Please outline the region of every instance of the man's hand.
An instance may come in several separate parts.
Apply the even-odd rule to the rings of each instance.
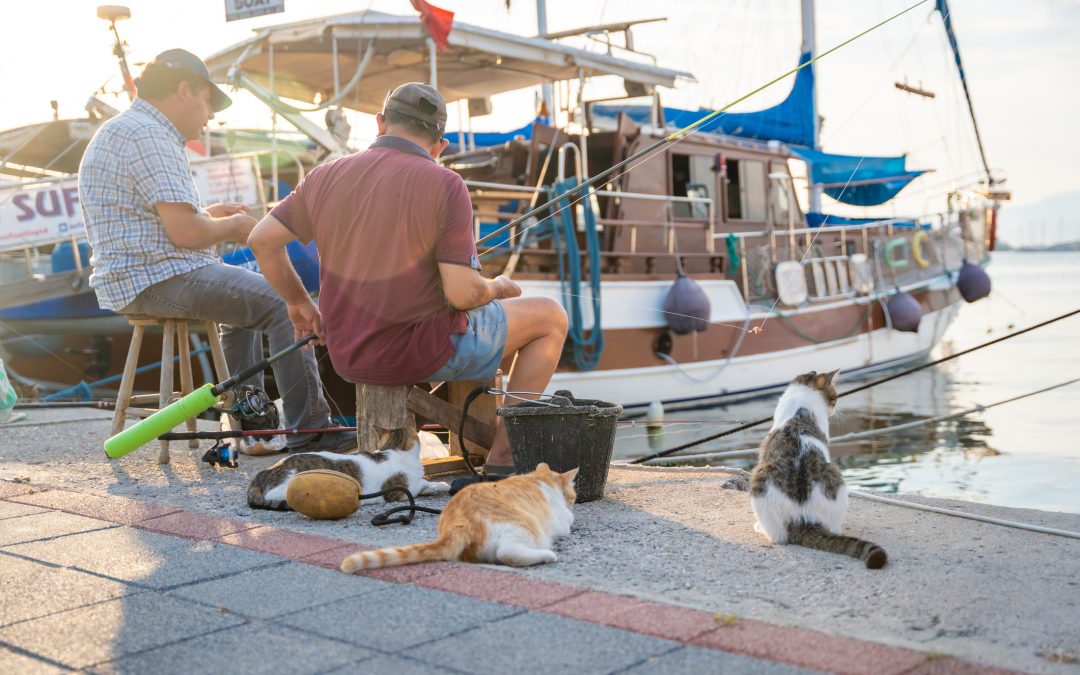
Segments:
[[[239,202],[228,202],[209,205],[205,209],[210,216],[216,218],[223,218],[238,214],[249,214],[249,209],[247,205]]]
[[[505,275],[500,275],[491,281],[496,291],[495,299],[501,299],[514,298],[520,296],[522,292],[521,288],[509,277]]]
[[[256,225],[257,221],[245,212],[232,214],[222,220],[227,223],[232,234],[231,239],[236,242],[242,244],[246,243],[249,235]]]
[[[289,318],[294,327],[294,339],[298,340],[313,333],[317,336],[317,340],[313,344],[325,344],[321,314],[317,306],[309,297],[304,300],[286,305]]]

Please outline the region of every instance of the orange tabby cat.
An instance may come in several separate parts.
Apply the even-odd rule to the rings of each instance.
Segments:
[[[386,567],[438,560],[496,563],[514,566],[526,566],[557,561],[557,556],[551,549],[554,538],[569,534],[573,518],[571,507],[577,497],[573,483],[577,468],[560,475],[541,462],[534,472],[494,482],[478,483],[465,488],[450,500],[439,519],[437,540],[429,543],[359,552],[346,558],[341,565],[343,572],[352,573],[362,569]]]

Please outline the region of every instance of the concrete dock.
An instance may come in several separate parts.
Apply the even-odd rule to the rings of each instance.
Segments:
[[[109,428],[107,411],[34,409],[27,421],[0,428],[0,672],[470,672],[855,673],[1080,672],[1080,541],[853,498],[845,530],[883,545],[891,559],[884,571],[865,570],[858,561],[797,547],[771,547],[754,531],[747,493],[723,487],[731,475],[716,471],[612,467],[605,500],[577,506],[574,532],[558,545],[559,562],[525,570],[483,565],[434,563],[348,576],[336,571],[340,559],[357,548],[431,540],[438,517],[419,513],[412,525],[375,528],[368,521],[381,507],[370,504],[343,521],[312,521],[298,514],[254,511],[245,506],[248,479],[276,459],[241,457],[240,469],[216,471],[199,461],[203,452],[173,442],[173,464],[158,466],[156,446],[110,462],[100,448]],[[905,496],[910,501],[1078,532],[1080,516]],[[445,496],[419,501],[441,507]]]

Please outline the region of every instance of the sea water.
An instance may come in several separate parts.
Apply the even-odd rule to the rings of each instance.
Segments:
[[[873,438],[834,445],[832,455],[851,485],[895,493],[961,499],[1007,506],[1080,513],[1080,382],[958,419],[939,422]],[[1080,315],[839,400],[831,428],[832,436],[942,415],[988,404],[1080,376]],[[1080,307],[1080,253],[1029,253],[996,252],[988,269],[994,286],[990,297],[963,307],[931,358],[944,356]],[[662,434],[649,437],[643,426],[621,426],[616,443],[617,459],[629,459],[716,433],[727,424],[770,416],[775,404],[775,396],[706,410],[668,412]],[[767,427],[758,428],[699,446],[693,453],[756,447]],[[754,458],[723,458],[712,464],[750,468]],[[840,380],[839,391],[866,380]]]

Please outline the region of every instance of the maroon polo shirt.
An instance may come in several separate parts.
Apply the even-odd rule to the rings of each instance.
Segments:
[[[473,231],[473,214],[469,193],[460,175],[437,164],[423,148],[398,136],[380,136],[369,149],[316,167],[271,213],[305,244],[314,239],[319,252],[321,285],[319,302],[329,353],[337,374],[353,382],[387,386],[414,384],[439,370],[455,352],[450,335],[465,332],[466,315],[446,302],[437,263],[443,262],[479,267]]]

